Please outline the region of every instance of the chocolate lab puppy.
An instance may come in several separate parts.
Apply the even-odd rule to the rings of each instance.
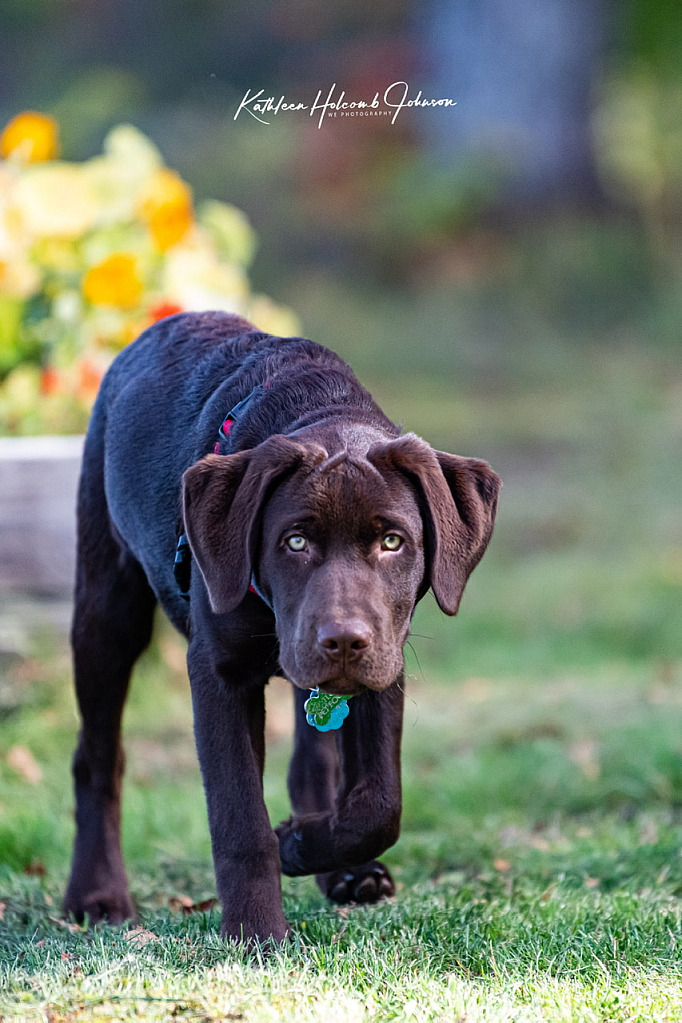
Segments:
[[[389,871],[375,859],[398,839],[401,810],[400,746],[403,703],[403,650],[415,605],[430,587],[445,614],[455,615],[467,578],[485,551],[492,531],[500,482],[485,462],[436,451],[414,434],[401,435],[338,356],[307,339],[267,336],[239,317],[216,313],[174,315],[152,327],[118,356],[101,384],[85,446],[78,502],[78,562],[72,642],[82,728],[74,762],[77,830],[72,870],[63,908],[77,918],[116,923],[135,916],[120,849],[121,717],[132,666],[149,642],[157,602],[186,638],[197,747],[206,795],[218,892],[223,906],[222,932],[228,939],[281,941],[289,930],[282,910],[280,875],[315,874],[322,891],[335,901],[374,901],[394,890]],[[288,779],[293,816],[272,830],[263,800],[264,686],[274,673],[288,677],[295,692],[295,746]],[[336,731],[319,731],[303,704],[316,689],[339,697],[349,716]]]

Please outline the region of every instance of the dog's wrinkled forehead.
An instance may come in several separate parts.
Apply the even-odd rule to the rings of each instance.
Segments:
[[[382,473],[362,455],[344,449],[334,453],[310,469],[302,469],[285,482],[273,496],[266,509],[266,519],[306,520],[338,533],[355,532],[360,525],[383,518],[401,520],[417,534],[421,532],[421,518],[415,494],[407,480],[398,472]]]

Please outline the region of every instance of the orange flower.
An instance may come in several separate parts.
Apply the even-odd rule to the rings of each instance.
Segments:
[[[193,224],[192,197],[190,188],[174,171],[164,168],[154,174],[140,200],[139,213],[148,226],[156,248],[163,252],[182,240]]]
[[[77,393],[79,397],[88,403],[94,401],[100,385],[103,374],[102,370],[89,360],[84,358],[78,363],[77,388]]]
[[[149,312],[152,323],[155,323],[164,318],[183,312],[182,306],[167,300],[162,300],[150,308]]]
[[[6,159],[14,154],[28,162],[35,163],[55,159],[59,152],[58,129],[56,121],[50,116],[32,111],[26,111],[14,117],[8,124],[0,137],[0,156]]]
[[[143,293],[144,285],[139,274],[137,260],[133,255],[125,253],[115,253],[90,269],[84,277],[82,287],[86,299],[96,305],[110,305],[125,309],[133,308],[139,304]]]
[[[53,367],[48,367],[42,370],[40,381],[40,393],[45,397],[60,393],[63,389],[64,383],[61,375],[58,370]]]

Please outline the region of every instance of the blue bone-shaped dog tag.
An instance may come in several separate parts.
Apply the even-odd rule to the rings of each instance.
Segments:
[[[320,692],[318,688],[311,690],[311,695],[304,705],[307,723],[322,732],[340,728],[349,713],[348,700],[351,696],[339,696]]]

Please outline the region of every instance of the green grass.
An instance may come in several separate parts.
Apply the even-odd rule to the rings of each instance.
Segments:
[[[200,902],[215,895],[201,789],[193,756],[188,693],[180,668],[181,644],[165,629],[139,669],[126,720],[128,759],[124,845],[144,933],[118,929],[69,930],[58,919],[72,830],[68,757],[75,721],[63,654],[16,663],[12,671],[24,699],[0,724],[3,748],[25,745],[43,770],[42,782],[33,783],[1,758],[0,901],[5,904],[0,929],[0,1011],[9,1020],[149,1019],[344,1020],[675,1020],[682,1011],[682,974],[678,946],[682,936],[682,840],[679,676],[662,675],[656,666],[612,662],[558,672],[551,678],[448,677],[449,669],[409,679],[404,745],[405,807],[402,839],[386,857],[399,883],[396,900],[376,907],[337,910],[323,900],[310,879],[284,881],[285,909],[293,928],[292,945],[265,962],[255,962],[220,942],[218,910],[183,915],[172,909],[174,898]],[[269,756],[265,789],[273,819],[287,813],[283,776],[290,743],[290,696],[284,683],[274,681],[269,694]]]
[[[5,657],[0,687],[0,1016],[7,1020],[104,1020],[489,1021],[623,1023],[682,1020],[682,642],[680,626],[682,567],[679,380],[668,353],[616,345],[569,344],[554,337],[520,343],[526,324],[512,324],[512,349],[480,332],[481,343],[430,353],[441,376],[427,375],[406,338],[407,307],[377,309],[369,330],[376,343],[365,352],[358,340],[372,311],[361,302],[329,310],[334,296],[322,288],[303,309],[314,336],[349,355],[389,413],[446,449],[488,457],[505,481],[498,527],[490,550],[470,581],[458,619],[446,619],[428,597],[417,614],[407,656],[403,832],[386,858],[399,884],[396,899],[375,907],[338,909],[323,901],[311,879],[284,881],[285,910],[294,934],[290,945],[266,960],[250,959],[219,940],[219,911],[177,913],[178,898],[197,904],[215,895],[205,813],[194,749],[182,643],[165,627],[137,672],[125,721],[128,758],[124,810],[124,848],[143,929],[69,930],[58,917],[73,830],[69,761],[76,729],[67,651],[52,641],[29,657]],[[291,710],[286,685],[276,679],[269,688],[266,797],[273,821],[288,814],[284,780],[290,744]],[[445,306],[408,314],[429,333]],[[400,382],[381,367],[386,356],[413,368]],[[322,323],[334,323],[344,342],[322,336]]]

